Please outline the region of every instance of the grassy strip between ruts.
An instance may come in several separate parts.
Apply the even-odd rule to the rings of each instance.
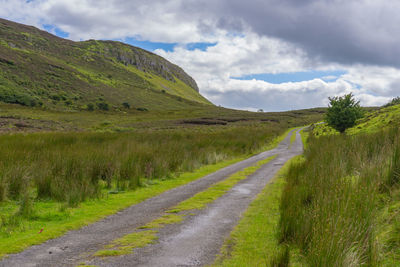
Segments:
[[[234,229],[222,248],[220,254],[212,266],[274,266],[273,262],[276,256],[285,253],[285,248],[279,245],[277,238],[277,234],[279,219],[279,206],[281,194],[285,184],[285,177],[290,165],[292,162],[302,160],[302,156],[296,156],[286,163],[271,182],[270,182],[250,205],[237,226]]]
[[[292,147],[292,146],[296,139],[296,131],[295,129],[290,138],[290,143],[289,148]],[[299,128],[294,128],[297,129]]]
[[[166,214],[162,217],[158,218],[147,224],[138,228],[139,229],[154,229],[152,230],[140,231],[134,232],[113,241],[102,250],[97,251],[93,256],[102,257],[117,256],[131,253],[134,248],[143,247],[153,242],[157,239],[156,234],[158,230],[169,224],[180,223],[183,219],[183,215],[173,214],[176,213],[191,210],[204,208],[208,204],[214,201],[223,195],[239,182],[245,179],[266,164],[275,158],[278,155],[275,155],[258,162],[253,166],[248,167],[230,176],[226,179],[215,184],[209,188],[180,203],[176,206],[166,212],[167,213],[174,213],[172,214]],[[133,242],[126,242],[120,240],[130,240]],[[137,237],[138,240],[134,240],[133,237]]]
[[[155,180],[154,184],[147,187],[142,187],[134,191],[130,191],[120,194],[110,194],[106,198],[89,200],[84,202],[77,208],[62,208],[62,204],[55,201],[41,201],[35,203],[36,215],[42,219],[29,222],[23,231],[15,232],[10,232],[8,236],[0,236],[0,259],[8,254],[20,252],[30,246],[39,244],[49,239],[58,237],[70,230],[76,229],[94,222],[130,206],[162,193],[168,190],[185,184],[207,175],[227,166],[248,158],[248,155],[234,159],[221,162],[216,164],[204,166],[191,173],[183,173],[179,178],[164,180]],[[291,129],[289,129],[282,135],[276,138],[264,147],[265,150],[275,148],[287,135]],[[16,207],[9,207],[14,209]]]
[[[206,190],[196,194],[192,197],[180,203],[171,209],[166,212],[169,213],[178,213],[184,211],[196,209],[200,209],[204,208],[207,204],[212,202],[220,197],[240,181],[246,179],[249,175],[253,173],[273,159],[278,155],[274,155],[258,162],[253,166],[248,167],[232,175],[226,179],[215,184]]]

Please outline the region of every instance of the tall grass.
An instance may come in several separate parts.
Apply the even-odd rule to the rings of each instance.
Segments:
[[[384,259],[386,255],[400,249],[400,241],[393,247],[386,246],[388,239],[384,237],[382,221],[389,226],[400,219],[400,208],[390,214],[382,212],[388,204],[394,201],[393,197],[399,193],[400,155],[400,132],[397,128],[392,130],[368,135],[347,136],[343,135],[311,138],[308,148],[305,153],[305,160],[291,166],[281,201],[280,237],[281,241],[295,247],[299,248],[307,265],[312,266],[384,266]],[[390,236],[395,235],[400,236],[400,229],[390,228]]]
[[[4,135],[0,136],[0,201],[11,200],[21,201],[31,199],[26,197],[28,189],[32,191],[33,198],[40,199],[50,199],[67,203],[72,207],[87,199],[101,197],[104,188],[116,191],[120,191],[137,188],[144,180],[161,179],[167,179],[180,173],[194,170],[203,165],[215,163],[219,161],[237,156],[254,152],[282,131],[280,128],[267,128],[260,125],[252,127],[229,127],[221,129],[195,129],[143,130],[132,133],[45,133]]]

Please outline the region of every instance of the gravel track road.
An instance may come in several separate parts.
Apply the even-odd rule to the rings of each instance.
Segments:
[[[11,255],[0,262],[0,266],[75,266],[82,262],[100,266],[200,266],[212,263],[224,241],[250,203],[287,160],[302,153],[303,146],[298,129],[297,132],[292,131],[276,148],[259,154],[245,160],[224,168],[195,181],[168,191],[121,211],[102,220],[84,227],[78,230],[71,231],[62,236],[39,245],[33,246],[20,253]],[[215,183],[225,179],[231,175],[257,162],[274,155],[278,155],[275,159],[264,165],[256,172],[237,184],[224,195],[202,210],[196,211],[185,219],[183,223],[168,225],[160,230],[158,234],[159,239],[156,243],[143,248],[136,249],[134,253],[117,257],[99,258],[89,257],[112,241],[132,232],[137,228],[163,215],[165,211],[182,201],[191,197],[197,193],[203,191]],[[290,145],[291,134],[296,134],[296,141]]]

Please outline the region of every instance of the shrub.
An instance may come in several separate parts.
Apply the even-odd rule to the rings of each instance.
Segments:
[[[122,102],[122,106],[127,109],[131,108],[130,107],[130,104],[128,102],[124,102],[123,104]]]
[[[1,90],[1,87],[0,89],[0,101],[7,103],[15,104],[19,104],[25,106],[29,106],[33,107],[37,105],[37,100],[32,96],[24,93],[8,91],[9,90]]]
[[[108,111],[109,109],[109,104],[105,102],[100,102],[96,103],[97,107],[101,110]]]
[[[88,104],[87,105],[87,110],[90,111],[94,111],[94,104],[90,103]]]
[[[355,125],[357,119],[359,119],[362,117],[363,113],[358,101],[354,99],[352,93],[339,97],[329,97],[330,103],[326,115],[325,119],[329,126],[333,128],[342,133],[347,129]]]

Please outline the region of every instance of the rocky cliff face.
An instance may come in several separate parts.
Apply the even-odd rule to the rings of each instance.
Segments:
[[[189,86],[194,89],[198,92],[199,90],[197,85],[194,79],[187,74],[183,69],[176,65],[171,63],[163,58],[157,55],[139,48],[120,43],[115,46],[115,42],[109,41],[98,41],[105,45],[106,49],[102,50],[105,52],[105,56],[110,56],[116,58],[120,62],[126,65],[132,65],[141,70],[147,72],[151,72],[157,75],[161,76],[167,80],[175,82],[174,76],[179,79]],[[94,41],[87,41],[90,42],[96,42]]]

